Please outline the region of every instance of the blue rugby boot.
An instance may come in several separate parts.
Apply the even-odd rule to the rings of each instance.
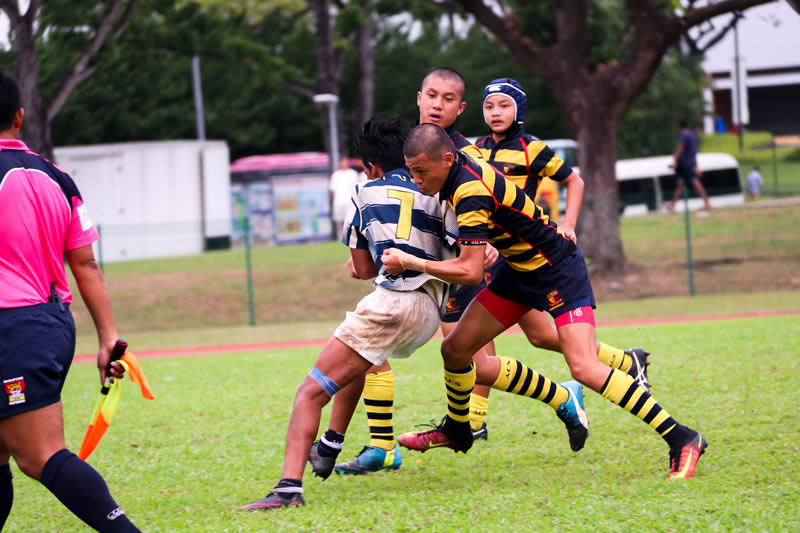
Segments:
[[[561,384],[569,392],[569,396],[568,400],[560,405],[556,411],[557,416],[565,423],[568,433],[571,450],[576,452],[583,448],[585,442],[588,437],[588,418],[584,409],[582,385],[576,381],[572,380]]]
[[[387,451],[374,446],[365,446],[359,453],[354,460],[348,462],[335,464],[335,472],[338,474],[351,474],[356,475],[365,474],[382,470],[396,470],[401,466],[402,461],[398,446],[395,444],[393,450]]]

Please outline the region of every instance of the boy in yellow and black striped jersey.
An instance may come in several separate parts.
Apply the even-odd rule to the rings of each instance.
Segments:
[[[336,473],[362,474],[382,469],[396,463],[397,452],[394,443],[392,416],[394,397],[394,378],[392,369],[388,364],[366,376],[363,394],[370,432],[370,443],[354,460],[336,465]],[[477,158],[485,155],[455,129],[455,120],[466,109],[464,80],[458,72],[448,68],[434,68],[424,78],[417,96],[420,123],[434,123],[444,128],[454,146]],[[477,286],[451,284],[446,308],[442,315],[442,332],[445,337],[451,332],[469,304],[491,279],[503,262],[499,260],[496,265],[487,269],[482,283]],[[638,347],[625,351],[599,342],[597,348],[598,358],[610,367],[620,369],[633,375],[640,384],[649,388],[646,372],[647,352]],[[549,405],[556,411],[569,395],[565,388],[534,372],[539,378],[528,384],[499,380],[495,387],[538,399]],[[556,329],[544,313],[533,310],[520,319],[519,323],[531,344],[536,347],[561,352]],[[485,385],[477,384],[470,399],[470,421],[475,439],[486,439],[488,435],[485,419],[488,411],[489,395],[494,378]],[[344,432],[352,415],[351,406],[337,395],[331,417],[331,427]],[[571,450],[576,451],[581,449],[588,435],[586,427],[579,422],[561,419],[567,426]],[[549,148],[539,143],[543,147],[542,156],[548,153],[554,161],[545,161],[543,165],[537,159],[531,168],[542,174],[557,168],[569,169]],[[523,373],[532,372],[523,363],[502,356],[499,360],[489,360],[497,366],[512,367]],[[526,104],[524,91],[521,98],[517,95],[515,106],[519,123],[525,119]],[[495,356],[494,343],[490,341],[479,352]],[[366,457],[377,457],[385,454],[385,461],[365,461]],[[536,180],[530,180],[533,187],[530,194],[532,199],[536,191]],[[580,200],[581,194],[577,192],[572,197]]]
[[[524,131],[524,124],[527,108],[527,96],[522,86],[513,78],[499,78],[492,81],[484,87],[482,102],[483,115],[491,133],[476,140],[474,146],[464,152],[485,160],[524,191],[531,199],[536,199],[543,180],[550,179],[564,186],[567,191],[566,211],[559,226],[564,233],[576,242],[575,227],[583,198],[583,182],[572,178],[573,170],[542,141]],[[632,348],[624,351],[601,342],[597,342],[597,358],[609,366],[629,373],[641,385],[649,390],[650,386],[647,374],[649,352],[641,348]],[[561,351],[556,329],[544,312],[532,310],[521,319],[519,324],[533,346],[557,352]],[[478,425],[477,416],[470,419],[474,430]]]
[[[630,375],[605,365],[597,359],[594,314],[595,302],[584,259],[573,240],[560,228],[518,187],[487,163],[455,150],[446,133],[436,125],[422,124],[413,129],[404,146],[405,160],[414,181],[423,193],[445,197],[457,215],[460,253],[456,259],[426,262],[393,247],[384,251],[383,265],[392,276],[410,270],[426,273],[451,283],[478,284],[483,277],[483,258],[487,244],[493,244],[507,260],[501,271],[467,309],[453,332],[443,342],[441,351],[445,368],[448,411],[441,424],[432,430],[403,435],[397,439],[400,444],[420,451],[436,446],[467,452],[472,445],[473,438],[468,417],[469,395],[477,379],[485,382],[486,364],[477,364],[475,352],[533,309],[546,310],[554,318],[562,352],[573,376],[583,384],[635,415],[656,430],[669,446],[670,479],[687,479],[694,475],[698,461],[708,445],[701,433],[679,423]],[[498,380],[505,375],[513,384],[532,377],[501,365]]]
[[[399,466],[401,459],[394,441],[393,422],[394,378],[392,370],[387,361],[380,367],[371,369],[365,380],[363,395],[370,433],[370,441],[352,461],[336,464],[335,471],[341,474],[362,474]],[[432,123],[444,127],[454,147],[467,149],[473,145],[454,128],[454,122],[467,106],[464,100],[465,86],[462,75],[449,68],[434,68],[425,77],[417,96],[420,123]],[[587,427],[588,423],[582,405],[582,395],[579,384],[574,381],[559,385],[512,359],[518,368],[539,377],[523,385],[501,388],[520,395],[535,398],[551,406],[567,427],[570,445],[574,451],[581,449],[588,435]],[[336,396],[328,430],[343,434],[347,428],[358,399],[350,388]],[[476,428],[477,437],[486,439],[487,431],[483,423],[488,405],[488,392],[496,379],[492,378],[474,395],[476,408],[474,412],[479,418]],[[477,293],[474,286],[461,286],[450,290],[450,301],[457,298],[466,307]],[[463,309],[446,314],[442,317],[442,331],[445,336],[452,330]],[[320,467],[323,462],[311,455],[310,459],[315,475],[325,478],[331,473],[328,469]],[[489,342],[481,351],[495,356],[493,343]]]

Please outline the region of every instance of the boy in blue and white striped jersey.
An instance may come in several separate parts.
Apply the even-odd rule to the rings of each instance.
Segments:
[[[329,475],[345,436],[329,428],[312,450],[312,444],[318,431],[322,409],[335,393],[351,384],[360,390],[365,375],[373,366],[379,367],[390,357],[407,357],[431,338],[439,328],[439,308],[444,294],[444,283],[431,275],[410,271],[392,277],[384,270],[381,257],[385,249],[398,248],[422,261],[445,259],[447,247],[455,244],[455,231],[457,224],[454,213],[436,198],[421,193],[406,170],[401,150],[411,126],[398,119],[391,119],[381,122],[371,121],[365,124],[357,142],[357,149],[365,165],[365,170],[371,181],[355,189],[342,240],[351,250],[351,258],[348,262],[351,277],[366,280],[374,278],[375,291],[361,300],[353,312],[349,312],[326,345],[310,373],[297,391],[288,430],[282,478],[272,492],[262,499],[245,506],[241,510],[260,510],[303,505],[302,475],[310,450],[312,461],[324,462]]]

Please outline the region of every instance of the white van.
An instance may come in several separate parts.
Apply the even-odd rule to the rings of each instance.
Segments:
[[[620,213],[624,216],[640,215],[655,211],[663,211],[671,201],[677,185],[677,180],[672,165],[675,159],[670,155],[618,160],[616,164],[616,174],[618,183]],[[744,195],[738,162],[733,156],[725,153],[697,153],[697,164],[702,172],[701,181],[708,195],[712,208],[744,203]],[[556,139],[543,141],[580,174],[580,170],[577,164],[577,142],[570,139]],[[689,195],[689,210],[701,209],[705,204],[691,185],[688,189]],[[560,199],[562,213],[565,207],[566,192],[564,190]],[[676,205],[676,211],[684,210],[684,203],[680,200]]]
[[[664,210],[671,201],[677,184],[677,179],[672,166],[674,159],[669,155],[618,160],[615,164],[619,190],[619,199],[620,213],[626,216],[645,214],[649,212]],[[744,203],[744,195],[738,162],[733,156],[725,153],[701,153],[697,153],[697,164],[702,172],[701,181],[708,195],[712,208]],[[580,170],[577,164],[577,153],[578,143],[571,139],[552,139],[544,141],[551,149],[580,174]],[[695,189],[689,186],[689,210],[702,209],[703,203]],[[564,212],[565,207],[566,191],[561,190],[559,197],[560,212]],[[676,205],[676,210],[682,211],[685,205],[680,200]]]
[[[674,160],[672,156],[655,156],[642,158],[618,160],[616,164],[616,171],[619,188],[620,212],[624,215],[646,214],[648,212],[661,210],[670,203],[677,185],[677,179],[671,166]],[[697,153],[697,164],[702,172],[701,181],[709,197],[712,207],[719,207],[744,203],[744,196],[738,163],[733,156],[723,153]],[[689,186],[689,210],[701,209],[704,203],[694,188]],[[676,205],[676,210],[683,210],[684,203],[680,200]]]

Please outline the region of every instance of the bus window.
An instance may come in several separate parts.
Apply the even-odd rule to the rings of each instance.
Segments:
[[[725,169],[709,170],[703,172],[701,179],[704,186],[710,196],[717,196],[731,194],[737,194],[742,192],[742,188],[739,175],[738,170],[734,168],[729,168]]]
[[[656,187],[654,178],[649,176],[623,180],[618,182],[619,190],[619,208],[621,214],[627,206],[646,204],[649,211],[657,209]]]

